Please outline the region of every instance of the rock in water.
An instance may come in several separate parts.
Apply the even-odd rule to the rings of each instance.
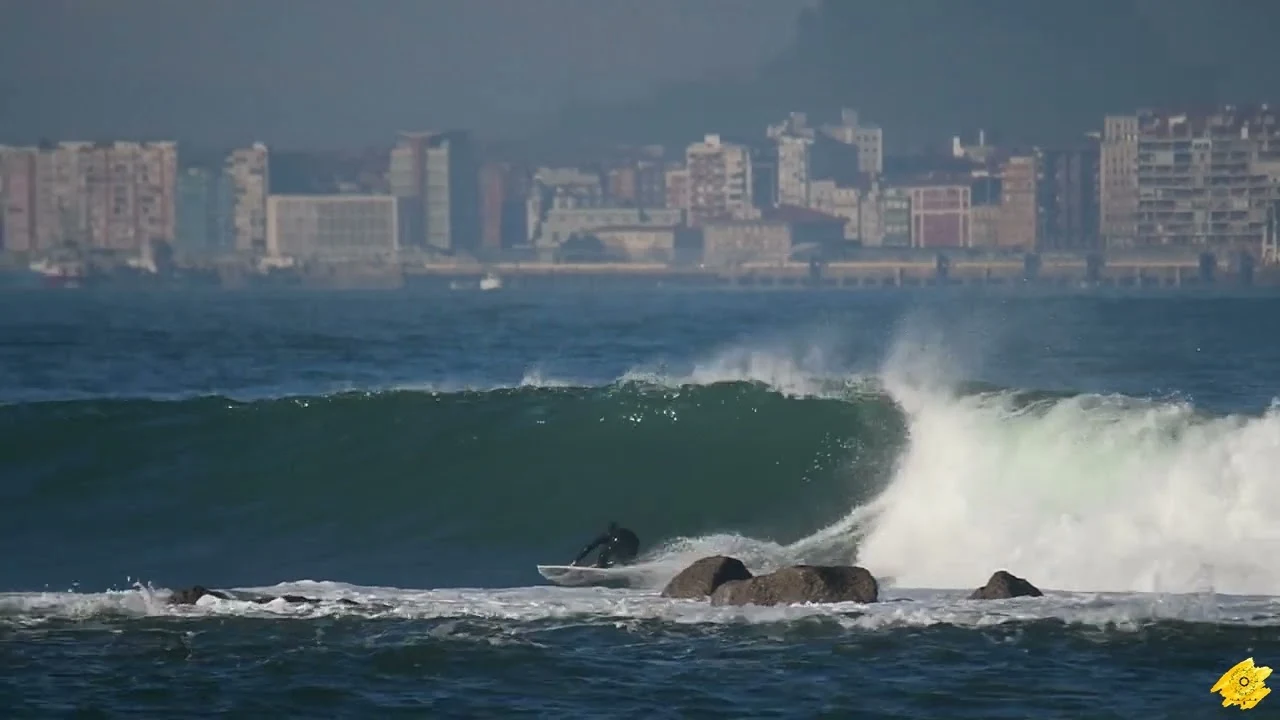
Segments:
[[[739,580],[748,580],[753,577],[751,573],[739,559],[725,556],[713,556],[700,559],[682,571],[669,582],[661,593],[662,597],[684,599],[704,599],[710,597],[718,587],[727,582]]]
[[[194,586],[190,588],[177,590],[168,598],[167,603],[173,605],[194,605],[203,597],[207,595],[226,600],[238,599],[259,604],[265,604],[280,600],[290,604],[319,604],[322,600],[294,595],[266,596],[247,596],[238,598],[222,591],[210,590],[202,586]],[[357,602],[344,598],[339,598],[336,603],[349,606],[358,605]]]
[[[724,583],[711,596],[711,605],[757,605],[768,606],[785,604],[850,602],[871,603],[878,601],[878,583],[867,569],[854,566],[813,566],[801,565],[780,569],[767,575]]]
[[[1003,570],[999,570],[994,573],[983,587],[978,588],[970,595],[968,599],[1003,599],[1028,596],[1033,597],[1043,596],[1042,592],[1026,580]]]
[[[226,600],[232,599],[230,595],[219,591],[213,591],[201,586],[192,586],[194,587],[174,591],[167,601],[168,604],[177,605],[192,605],[198,602],[199,599],[207,595]]]

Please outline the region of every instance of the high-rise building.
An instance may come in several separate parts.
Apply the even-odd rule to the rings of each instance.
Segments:
[[[1120,247],[1129,246],[1136,242],[1138,199],[1138,117],[1134,115],[1114,115],[1105,117],[1100,157],[1100,194],[1101,198],[1100,227],[1105,244],[1109,247]]]
[[[470,134],[464,131],[427,132],[401,133],[400,141],[390,157],[390,182],[392,194],[401,200],[401,219],[404,245],[448,253],[472,251],[481,246],[480,172],[475,150]]]
[[[481,247],[487,250],[500,250],[503,246],[503,212],[507,199],[509,165],[491,162],[483,165],[480,170],[480,187]]]
[[[1038,173],[1036,159],[1034,155],[1019,155],[1008,158],[1002,165],[1001,197],[997,233],[997,243],[1002,247],[1023,249],[1029,251],[1036,249],[1038,224],[1037,207],[1037,181]]]
[[[35,203],[37,149],[24,147],[0,147],[0,234],[3,238],[2,249],[7,252],[28,252],[36,248]]]
[[[92,143],[76,142],[64,142],[57,145],[42,147],[36,158],[35,219],[37,249],[43,251],[61,248],[86,247],[89,243],[89,209],[87,185],[87,150],[92,147]]]
[[[787,134],[781,134],[775,138],[777,149],[777,186],[776,204],[800,207],[808,207],[810,198],[810,155],[813,139]]]
[[[427,142],[426,181],[426,229],[428,246],[436,250],[447,252],[472,251],[479,247],[481,238],[479,208],[479,187],[478,164],[474,148],[469,134],[463,131],[450,131],[433,135]]]
[[[214,170],[192,166],[180,174],[177,185],[177,230],[175,246],[178,251],[192,255],[218,255],[235,251],[235,239],[232,225],[234,200],[230,175],[221,168]]]
[[[88,243],[93,248],[122,252],[141,252],[157,242],[173,242],[176,232],[177,147],[175,143],[143,143],[119,142],[99,144],[81,149],[88,211]]]
[[[233,150],[227,158],[225,171],[228,175],[233,199],[232,208],[232,229],[235,249],[239,252],[265,254],[267,250],[267,198],[270,190],[269,151],[266,145],[257,143],[249,147]]]
[[[743,145],[724,142],[718,134],[706,135],[703,142],[691,144],[686,150],[686,165],[689,175],[689,225],[697,226],[714,219],[755,219],[760,215],[752,203],[752,165],[749,150]]]
[[[1092,140],[1076,148],[1041,150],[1038,156],[1039,176],[1038,195],[1039,247],[1053,250],[1090,250],[1100,248],[1100,149],[1097,140]]]
[[[105,143],[67,142],[35,148],[9,149],[0,152],[0,172],[9,188],[4,194],[7,244],[38,252],[64,248],[92,249],[133,254],[151,251],[153,243],[173,241],[176,231],[176,196],[177,146],[171,142],[125,142]]]
[[[425,217],[426,205],[426,142],[435,133],[429,132],[401,132],[397,146],[391,151],[389,167],[389,182],[391,194],[398,199],[397,211],[401,247],[422,249],[427,246]]]
[[[1136,243],[1143,245],[1163,245],[1210,248],[1258,253],[1266,232],[1269,211],[1280,198],[1280,115],[1265,106],[1242,108],[1226,106],[1213,113],[1144,113],[1138,117],[1137,140],[1137,184]]]
[[[507,163],[489,162],[480,167],[480,197],[481,247],[486,251],[496,251],[523,244],[527,239],[525,211],[528,186],[524,176]]]
[[[771,138],[768,142],[753,142],[748,145],[751,167],[751,205],[759,210],[774,208],[778,205],[779,193],[779,144]]]

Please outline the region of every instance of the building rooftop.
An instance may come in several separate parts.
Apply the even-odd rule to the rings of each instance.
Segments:
[[[1239,137],[1245,134],[1273,134],[1280,131],[1280,121],[1275,110],[1264,104],[1244,106],[1229,105],[1207,110],[1203,109],[1186,112],[1146,111],[1139,114],[1139,129],[1145,134],[1160,137],[1230,136]]]
[[[608,232],[670,232],[674,231],[681,226],[675,225],[612,225],[598,228],[592,231],[593,233]]]
[[[890,184],[893,187],[902,187],[906,188],[921,187],[969,186],[973,180],[972,172],[942,171],[931,171],[929,172],[919,173],[895,177]]]
[[[777,207],[762,210],[762,219],[767,222],[783,222],[795,224],[804,223],[836,223],[843,225],[847,222],[846,218],[833,215],[808,208],[784,204]]]

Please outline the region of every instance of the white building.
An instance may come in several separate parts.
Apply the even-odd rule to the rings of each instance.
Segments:
[[[703,142],[691,144],[686,151],[686,165],[689,175],[689,224],[700,225],[708,221],[718,219],[747,220],[758,218],[759,213],[752,203],[752,165],[749,149],[741,145],[723,142],[718,134],[708,134]]]
[[[270,256],[333,261],[378,260],[394,260],[399,247],[397,199],[390,195],[271,195],[267,203],[267,223],[266,250]]]
[[[810,159],[813,140],[805,137],[787,134],[782,134],[775,138],[777,149],[777,204],[801,207],[808,207],[810,202]]]
[[[599,229],[611,227],[657,227],[668,228],[682,224],[684,220],[684,211],[677,209],[599,208],[556,208],[548,211],[541,226],[541,234],[536,238],[535,245],[541,248],[556,248],[574,235],[590,234]]]

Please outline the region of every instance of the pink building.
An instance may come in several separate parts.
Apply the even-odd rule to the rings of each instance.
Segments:
[[[967,182],[949,180],[930,180],[905,183],[901,186],[910,196],[912,247],[924,248],[971,247],[972,243],[971,191]]]
[[[28,252],[36,247],[35,209],[36,173],[36,150],[27,148],[0,148],[0,238],[3,242],[0,248],[8,252]]]

